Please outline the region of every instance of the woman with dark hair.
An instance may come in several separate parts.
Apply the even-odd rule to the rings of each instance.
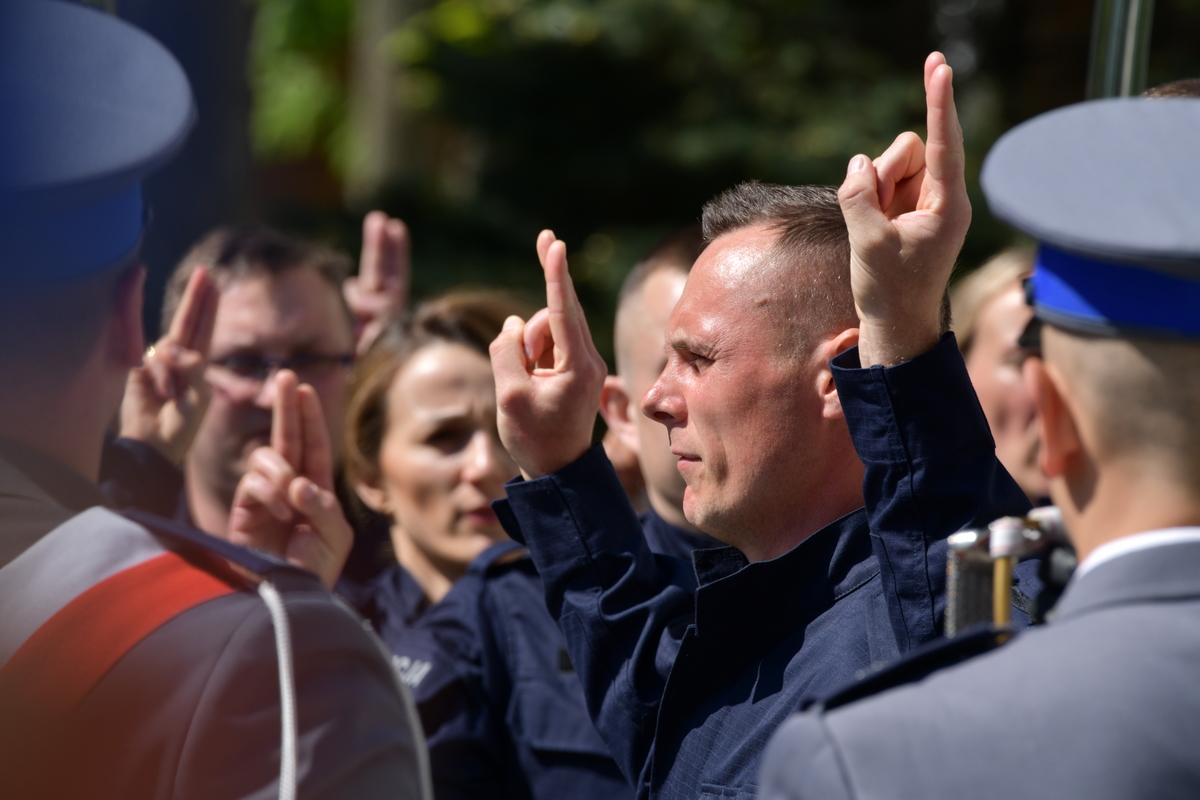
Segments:
[[[405,632],[429,606],[441,600],[475,557],[506,536],[489,504],[504,495],[503,483],[518,472],[501,443],[496,428],[495,391],[487,348],[509,315],[521,315],[525,308],[512,297],[498,292],[457,292],[423,304],[408,318],[388,326],[354,369],[347,412],[345,475],[354,493],[368,509],[388,518],[395,561],[372,584],[359,604],[389,645]]]
[[[504,294],[479,292],[453,294],[420,306],[411,318],[386,330],[358,365],[352,383],[346,442],[346,469],[355,493],[370,509],[389,517],[396,561],[372,583],[357,604],[378,630],[417,703],[429,746],[436,800],[491,798],[615,800],[634,795],[589,718],[580,681],[569,663],[562,634],[546,608],[540,579],[520,545],[508,540],[489,503],[504,495],[504,482],[518,471],[500,443],[496,427],[496,398],[487,347],[509,317],[525,310]]]

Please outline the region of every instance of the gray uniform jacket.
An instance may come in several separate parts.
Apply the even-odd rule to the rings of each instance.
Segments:
[[[1053,623],[1024,633],[1002,648],[909,685],[826,712],[811,712],[791,718],[774,737],[764,761],[760,797],[769,800],[873,798],[963,798],[1131,800],[1200,797],[1200,541],[1133,551],[1096,566],[1067,587]]]
[[[201,549],[173,543],[105,508],[97,487],[59,463],[10,443],[0,443],[0,793],[6,797],[181,798],[272,798],[280,796],[282,705],[278,605],[274,616],[255,589]],[[275,582],[290,632],[295,704],[297,797],[304,798],[417,798],[426,796],[427,775],[419,729],[383,653],[351,611],[335,603],[313,575],[286,568]],[[124,634],[125,622],[155,611],[141,597],[173,600],[190,585],[205,587],[210,595],[122,648],[110,669],[96,670],[90,660]],[[46,642],[46,631],[78,633]],[[80,675],[89,675],[86,686],[76,686]]]

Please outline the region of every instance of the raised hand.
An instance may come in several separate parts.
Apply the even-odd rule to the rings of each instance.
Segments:
[[[545,274],[547,306],[525,323],[518,317],[510,317],[490,349],[497,394],[499,431],[502,441],[527,479],[545,476],[574,462],[589,448],[607,366],[595,348],[567,268],[565,244],[546,229],[537,238],[537,252]]]
[[[246,472],[236,490],[227,536],[231,541],[271,552],[318,575],[327,587],[333,588],[353,543],[353,532],[333,491],[333,460],[326,424],[317,395],[309,385],[298,385],[295,373],[283,369],[276,374],[270,447],[258,447],[251,455]]]
[[[411,236],[404,221],[389,217],[381,211],[371,211],[363,220],[363,241],[358,275],[348,278],[343,285],[343,294],[354,317],[356,348],[360,355],[366,351],[387,324],[404,313],[408,307],[411,279]]]
[[[182,463],[195,437],[211,398],[211,391],[204,377],[220,294],[205,268],[199,267],[193,271],[168,332],[146,352],[143,366],[131,369],[120,411],[120,436],[148,443],[177,465]]]
[[[963,139],[953,99],[952,72],[941,53],[933,53],[926,59],[924,72],[927,106],[927,143],[912,132],[901,134],[886,152],[873,161],[860,154],[852,159],[839,194],[852,248],[851,283],[860,320],[859,356],[863,367],[878,364],[890,366],[909,360],[934,347],[943,332],[943,296],[970,222],[971,210],[965,184]]]

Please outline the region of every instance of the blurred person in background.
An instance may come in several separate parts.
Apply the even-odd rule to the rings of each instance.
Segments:
[[[269,440],[273,391],[271,377],[279,368],[290,368],[316,389],[325,413],[335,464],[340,466],[347,383],[356,354],[364,351],[389,321],[401,315],[407,306],[411,268],[409,232],[403,222],[376,211],[364,217],[362,254],[357,275],[350,276],[351,262],[345,255],[326,247],[261,226],[216,229],[197,243],[181,261],[168,282],[163,303],[163,330],[170,328],[189,280],[200,265],[205,267],[220,291],[205,373],[212,398],[207,411],[193,407],[198,429],[187,457],[176,448],[157,448],[173,462],[184,467],[186,492],[173,494],[177,507],[169,512],[219,536],[227,530],[234,489],[244,473],[251,452]],[[379,549],[387,535],[378,521],[362,519],[346,574],[359,582],[367,580],[383,567]],[[148,355],[149,366],[156,366],[165,356],[156,346]],[[134,425],[122,422],[122,436],[140,438]],[[112,484],[131,483],[115,469]],[[159,475],[171,476],[175,471],[159,469]],[[170,481],[164,476],[155,483],[165,485]],[[122,463],[133,469],[127,454]]]
[[[422,304],[410,318],[387,327],[354,370],[345,422],[347,480],[366,509],[388,518],[394,562],[378,576],[358,603],[391,647],[428,607],[440,601],[474,558],[495,542],[507,538],[489,503],[505,495],[503,485],[517,470],[498,439],[494,386],[487,349],[508,316],[521,313],[525,308],[510,296],[496,292],[460,292]]]
[[[1033,251],[1015,248],[999,253],[977,270],[955,284],[951,291],[952,325],[970,377],[996,442],[997,457],[1034,504],[1044,504],[1048,493],[1048,481],[1038,465],[1038,433],[1035,404],[1021,377],[1022,365],[1032,351],[1019,344],[1021,334],[1032,318],[1032,309],[1026,304],[1023,282],[1033,269]]]
[[[664,425],[642,413],[641,400],[666,366],[665,332],[670,315],[683,291],[689,271],[705,245],[699,224],[674,233],[655,246],[627,275],[620,290],[614,330],[614,346],[617,374],[606,377],[599,410],[612,434],[638,459],[649,506],[639,514],[649,547],[657,553],[676,556],[690,562],[693,550],[724,546],[696,529],[683,514],[683,497],[686,485],[677,467],[678,457],[672,454]]]

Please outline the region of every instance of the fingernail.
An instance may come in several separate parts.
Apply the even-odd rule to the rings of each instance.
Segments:
[[[514,315],[506,318],[503,325],[503,330],[506,331],[512,330],[520,326],[522,320],[518,317]]]
[[[316,486],[310,482],[303,487],[302,493],[304,501],[309,505],[314,505],[317,503],[319,495]]]
[[[847,175],[850,175],[861,171],[866,168],[868,160],[865,155],[856,155],[849,163]]]

